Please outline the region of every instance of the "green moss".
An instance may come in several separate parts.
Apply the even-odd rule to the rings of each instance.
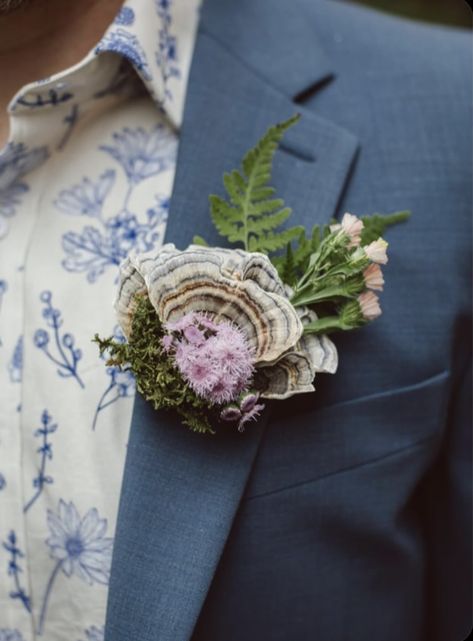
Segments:
[[[211,406],[208,402],[196,395],[180,374],[173,361],[162,347],[161,340],[165,333],[159,318],[146,295],[140,295],[135,298],[135,310],[132,323],[132,331],[128,342],[118,342],[112,338],[102,339],[96,334],[93,340],[99,345],[100,353],[108,356],[107,365],[119,367],[126,370],[131,370],[135,376],[137,389],[144,398],[151,403],[155,409],[175,410],[181,415],[183,423],[192,430],[203,433],[208,432],[214,433],[210,420]]]

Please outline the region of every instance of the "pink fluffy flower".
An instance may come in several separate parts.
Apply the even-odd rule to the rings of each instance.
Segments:
[[[380,264],[385,264],[388,262],[387,251],[388,244],[383,238],[378,238],[377,240],[372,242],[368,245],[364,247],[365,254],[369,259],[375,263]]]
[[[181,332],[194,324],[194,313],[190,312],[181,317],[178,321],[172,322],[167,322],[163,327],[169,332],[175,331],[177,332]]]
[[[330,231],[337,231],[341,229],[350,237],[349,247],[356,247],[360,245],[361,241],[361,234],[364,226],[363,221],[356,216],[347,212],[342,218],[341,224],[330,225]]]
[[[254,372],[254,354],[247,342],[244,333],[235,325],[227,321],[217,323],[204,314],[192,312],[177,321],[166,325],[164,329],[173,333],[170,340],[163,341],[163,345],[169,345],[175,348],[174,357],[175,363],[184,379],[196,393],[214,404],[224,404],[232,401],[244,390],[248,387]]]
[[[383,291],[384,281],[382,271],[378,264],[372,263],[364,270],[363,275],[365,282],[366,287],[370,289],[374,290]]]
[[[382,312],[379,304],[379,300],[376,294],[371,291],[366,291],[359,294],[358,301],[360,306],[361,312],[364,318],[369,321],[373,320],[380,316]]]
[[[165,351],[168,352],[172,349],[174,341],[173,336],[168,334],[165,334],[161,340],[162,345]]]
[[[190,343],[198,346],[203,344],[205,341],[205,337],[204,332],[194,325],[189,325],[182,331],[187,341]]]

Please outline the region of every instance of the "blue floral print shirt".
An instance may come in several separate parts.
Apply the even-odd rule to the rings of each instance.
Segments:
[[[119,265],[132,249],[145,250],[162,242],[174,176],[178,138],[198,20],[199,0],[128,0],[95,48],[79,64],[56,75],[23,87],[9,104],[11,138],[0,154],[0,641],[101,641],[103,636],[113,539],[135,387],[131,374],[105,364],[91,340],[96,332],[122,339],[112,310]]]

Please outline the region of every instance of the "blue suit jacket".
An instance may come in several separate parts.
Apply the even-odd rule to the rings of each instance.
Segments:
[[[323,0],[207,0],[204,5],[190,78],[167,239],[183,249],[198,232],[217,245],[223,245],[209,223],[207,194],[222,192],[221,173],[235,167],[268,126],[299,111],[303,119],[288,134],[276,161],[274,184],[294,211],[291,223],[311,226],[348,211],[359,215],[408,208],[414,213],[410,221],[387,232],[391,247],[382,304],[384,315],[369,327],[335,337],[341,358],[338,374],[317,377],[315,393],[273,405],[263,421],[241,434],[223,434],[208,438],[188,432],[173,414],[158,413],[139,397],[136,401],[122,492],[110,590],[105,641],[461,641],[470,629],[470,352],[470,215],[471,141],[469,36],[458,31],[412,23],[346,4]]]

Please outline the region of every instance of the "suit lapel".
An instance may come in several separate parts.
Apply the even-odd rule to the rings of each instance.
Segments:
[[[226,434],[210,437],[191,434],[172,413],[157,412],[138,396],[135,403],[119,511],[108,605],[105,641],[188,641],[200,612],[226,541],[249,475],[267,419],[251,426],[245,434]],[[178,162],[166,239],[183,249],[197,232],[215,246],[224,244],[213,229],[208,214],[208,193],[221,193],[222,173],[239,165],[241,158],[269,126],[299,111],[304,117],[286,137],[283,150],[278,154],[273,182],[294,211],[292,223],[309,225],[327,221],[334,213],[358,144],[350,133],[297,106],[218,42],[211,29],[221,8],[217,1],[205,7],[195,50],[181,135]]]

